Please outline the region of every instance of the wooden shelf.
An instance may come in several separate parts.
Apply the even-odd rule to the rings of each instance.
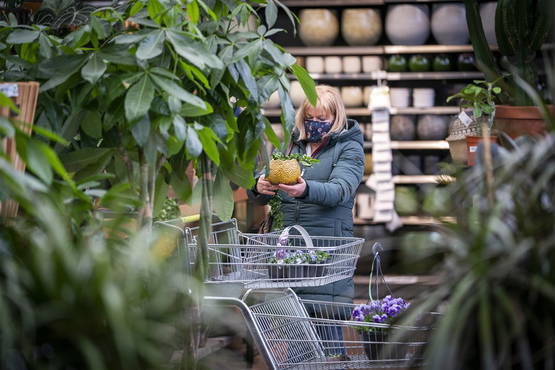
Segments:
[[[454,181],[453,177],[442,175],[397,175],[392,177],[395,184],[437,184],[440,180],[444,180]]]
[[[333,6],[346,6],[365,5],[363,6],[372,5],[383,5],[385,0],[282,0],[281,2],[285,5],[289,7],[310,7]]]
[[[391,141],[391,148],[399,150],[448,150],[449,146],[448,142],[444,140],[428,141],[423,140],[421,141]]]
[[[390,81],[409,80],[439,80],[470,79],[483,78],[484,76],[482,72],[468,72],[454,71],[452,72],[387,72],[386,79]]]
[[[331,46],[327,47],[289,47],[284,49],[291,54],[297,56],[317,56],[330,55],[334,56],[345,55],[380,55],[384,53],[384,50],[382,46]]]
[[[390,108],[390,115],[397,115],[401,114],[408,115],[428,115],[432,114],[443,115],[451,115],[459,113],[460,109],[456,106],[435,106],[437,107],[419,108],[415,107],[397,108]]]
[[[387,45],[383,46],[384,50],[384,54],[405,54],[428,53],[450,53],[469,52],[473,52],[473,48],[472,45],[417,45],[413,46],[401,45]]]
[[[458,79],[467,80],[479,78],[483,78],[483,73],[479,72],[463,72],[459,71],[447,72],[393,72],[378,71],[370,73],[330,73],[310,73],[310,76],[315,80],[321,80],[332,81],[339,80],[343,81],[347,80],[360,81],[358,80],[374,81],[379,79],[382,80],[396,81],[405,80],[451,80]],[[295,75],[289,73],[288,78],[292,80],[296,79]]]

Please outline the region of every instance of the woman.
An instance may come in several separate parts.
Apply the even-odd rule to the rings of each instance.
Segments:
[[[296,127],[292,135],[292,145],[289,150],[292,153],[305,153],[320,161],[311,167],[305,169],[303,174],[294,185],[273,185],[262,176],[258,178],[254,194],[265,202],[278,191],[282,200],[283,226],[301,225],[313,236],[353,237],[353,226],[352,213],[356,191],[362,179],[364,168],[363,136],[357,122],[346,117],[345,107],[339,93],[335,88],[325,85],[320,85],[315,88],[319,99],[315,108],[306,99],[296,114]],[[352,277],[320,287],[294,289],[301,298],[336,302],[351,303],[354,295],[354,286]],[[341,355],[345,352],[342,349],[333,354]],[[334,338],[338,339],[339,332]]]

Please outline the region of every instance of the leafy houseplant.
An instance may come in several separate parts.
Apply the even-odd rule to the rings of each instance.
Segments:
[[[479,5],[477,0],[464,0],[470,37],[476,57],[478,66],[484,73],[488,81],[498,81],[502,75],[507,73],[511,75],[504,81],[499,82],[504,92],[499,95],[500,103],[497,108],[495,127],[513,137],[519,136],[526,133],[539,134],[545,132],[545,124],[538,108],[532,107],[533,103],[527,90],[534,90],[538,83],[538,76],[536,62],[537,55],[548,35],[553,21],[552,12],[553,0],[526,1],[520,0],[501,0],[497,2],[495,21],[495,30],[500,52],[502,56],[501,64],[505,71],[498,67],[495,61],[494,55],[486,40],[479,11]],[[548,115],[548,111],[544,105],[541,111],[544,115]]]
[[[410,304],[400,297],[396,298],[391,297],[391,295],[388,295],[381,300],[373,300],[368,304],[362,304],[357,306],[352,310],[351,317],[353,321],[383,324],[387,324],[391,323],[392,319],[407,309]],[[377,360],[381,347],[379,344],[385,342],[387,335],[387,328],[366,326],[357,326],[356,329],[362,336],[364,342],[364,350],[369,360]]]
[[[502,91],[500,87],[496,85],[497,81],[492,82],[476,80],[472,83],[467,85],[459,92],[447,98],[447,103],[457,98],[462,111],[458,119],[464,126],[466,132],[475,132],[475,135],[464,135],[463,138],[461,133],[451,132],[447,140],[450,144],[452,156],[454,160],[462,162],[467,161],[468,165],[473,165],[473,154],[477,144],[481,140],[480,136],[490,138],[489,133],[493,124],[496,112],[496,106],[495,101]],[[468,152],[466,149],[463,156],[461,151],[457,146],[461,144],[464,138]],[[468,116],[464,109],[472,111],[472,117]],[[495,137],[491,137],[491,140],[495,141]]]

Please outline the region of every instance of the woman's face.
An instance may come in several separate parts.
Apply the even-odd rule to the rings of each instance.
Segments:
[[[333,122],[335,117],[332,113],[327,111],[321,107],[318,107],[308,106],[305,111],[305,115],[304,119],[306,120],[325,121]]]

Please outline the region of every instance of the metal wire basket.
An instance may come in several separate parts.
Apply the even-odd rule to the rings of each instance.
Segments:
[[[357,305],[306,300],[299,299],[293,292],[288,293],[249,307],[259,332],[258,339],[264,342],[262,347],[269,352],[268,357],[275,369],[351,369],[374,368],[414,368],[422,365],[423,353],[434,317],[431,313],[420,320],[417,326],[400,326],[354,321],[350,320],[352,310]]]
[[[309,236],[302,227],[294,226],[287,228],[282,233],[254,234],[242,233],[238,230],[236,220],[213,223],[208,246],[209,267],[208,282],[215,284],[241,283],[247,288],[272,288],[321,286],[353,276],[364,239],[351,237],[321,237]],[[160,226],[179,229],[183,237],[177,252],[178,258],[183,258],[188,269],[195,265],[198,250],[197,243],[198,227],[182,227],[178,222],[173,221],[160,223]],[[306,254],[312,251],[326,252],[328,256],[327,260],[316,263],[307,262],[290,264],[276,262],[275,255],[279,248],[291,255],[298,253]],[[289,234],[292,229],[299,231],[298,235]],[[288,242],[280,247],[284,239]]]

